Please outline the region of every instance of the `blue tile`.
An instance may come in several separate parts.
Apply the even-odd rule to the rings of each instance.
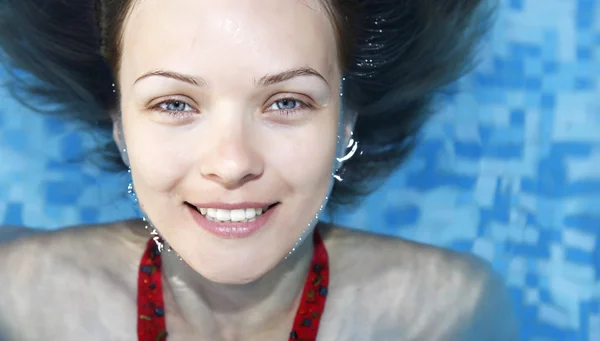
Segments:
[[[83,140],[80,134],[73,133],[66,136],[60,141],[61,155],[63,155],[65,159],[70,160],[80,158],[84,150],[83,145]]]
[[[523,8],[523,0],[510,0],[509,3],[510,8],[514,10],[522,10]]]
[[[48,181],[46,185],[45,192],[45,197],[48,202],[52,202],[53,204],[64,205],[72,205],[76,204],[81,193],[81,189],[77,183],[73,183],[68,181]]]
[[[579,77],[581,78],[576,78],[575,83],[575,90],[593,90],[596,86],[595,81],[590,78],[583,78]]]
[[[548,61],[543,64],[543,69],[544,73],[549,74],[557,72],[558,68],[558,63],[554,61]]]
[[[60,134],[65,132],[67,128],[65,124],[65,121],[53,116],[48,116],[44,121],[44,128],[46,133],[51,135],[54,134]]]
[[[594,255],[588,252],[583,251],[575,248],[569,247],[567,247],[566,250],[565,256],[565,260],[572,263],[582,265],[586,265],[592,263],[594,260]]]
[[[407,206],[405,207],[397,207],[389,208],[385,214],[385,222],[390,226],[399,226],[411,225],[418,222],[418,220],[420,217],[420,209],[415,206]]]
[[[81,219],[83,224],[92,224],[98,221],[99,215],[99,211],[97,208],[85,207],[80,210]]]
[[[540,104],[542,108],[549,109],[554,109],[555,103],[555,96],[552,94],[543,94],[541,98]]]
[[[522,126],[525,122],[525,114],[523,110],[515,109],[510,111],[510,124],[513,126]]]
[[[6,210],[2,224],[3,225],[23,225],[23,204],[15,202],[8,202],[6,205]]]
[[[532,91],[538,91],[542,89],[542,80],[539,78],[525,78],[523,81],[523,85],[525,89],[525,90]]]
[[[471,159],[477,159],[481,158],[482,152],[482,146],[478,143],[470,142],[454,141],[454,150],[457,156],[465,157]]]
[[[5,130],[2,134],[0,141],[0,143],[5,144],[10,144],[12,148],[18,151],[24,152],[27,148],[29,139],[28,141],[25,131]]]
[[[579,47],[577,50],[577,56],[578,60],[585,61],[587,61],[591,59],[592,57],[592,52],[590,48],[588,47]]]
[[[538,275],[534,273],[527,273],[526,276],[526,280],[525,282],[528,286],[533,287],[537,287],[539,282]]]

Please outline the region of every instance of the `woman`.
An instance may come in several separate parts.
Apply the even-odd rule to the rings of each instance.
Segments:
[[[124,169],[128,169],[133,181],[129,189],[145,215],[144,221],[126,221],[100,226],[85,226],[20,238],[1,247],[0,325],[9,340],[312,340],[371,340],[513,340],[515,336],[505,289],[485,264],[469,256],[393,238],[352,231],[318,221],[323,210],[355,203],[396,167],[412,145],[414,135],[427,115],[434,93],[462,74],[488,9],[478,0],[327,1],[321,0],[144,0],[87,1],[35,1],[11,0],[2,19],[2,46],[15,67],[31,72],[44,83],[36,83],[15,75],[14,94],[33,93],[45,102],[62,104],[60,109],[102,131],[112,131]],[[101,39],[95,33],[92,21],[97,21]]]

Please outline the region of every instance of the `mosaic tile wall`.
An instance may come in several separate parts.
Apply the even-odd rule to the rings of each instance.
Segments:
[[[531,341],[600,340],[600,250],[599,246],[600,204],[600,53],[600,0],[504,0],[497,25],[483,49],[481,66],[458,84],[459,92],[445,104],[426,130],[420,147],[404,168],[358,210],[336,218],[340,223],[474,253],[488,260],[504,275],[512,293],[522,326],[521,339]],[[126,179],[77,164],[63,162],[94,144],[94,139],[79,132],[69,124],[31,113],[2,93],[0,97],[0,225],[22,225],[50,229],[66,225],[107,221],[136,216],[136,211],[125,196]]]

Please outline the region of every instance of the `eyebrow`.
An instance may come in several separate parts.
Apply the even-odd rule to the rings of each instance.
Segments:
[[[142,80],[153,76],[157,76],[169,78],[184,82],[192,85],[199,86],[205,86],[206,82],[201,78],[188,75],[172,71],[162,70],[155,70],[146,73],[134,81],[134,85]]]
[[[264,87],[286,81],[295,77],[304,76],[315,76],[323,80],[327,84],[329,85],[326,79],[318,72],[312,68],[308,67],[302,67],[300,68],[292,69],[288,70],[275,74],[271,75],[267,75],[261,78],[257,81],[255,81],[256,86],[260,87]]]
[[[276,74],[264,76],[257,81],[255,79],[255,85],[258,87],[264,87],[283,82],[296,77],[305,76],[315,76],[323,80],[326,84],[330,85],[325,78],[318,72],[312,68],[308,67],[303,67],[299,68],[287,70]],[[166,70],[155,70],[144,74],[135,81],[134,85],[143,79],[155,76],[170,78],[196,86],[206,86],[207,82],[202,78]]]

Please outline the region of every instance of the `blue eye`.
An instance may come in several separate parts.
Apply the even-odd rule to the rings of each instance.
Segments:
[[[289,99],[283,99],[275,101],[272,106],[268,109],[285,111],[288,110],[293,110],[303,106],[302,105],[303,103],[297,100]]]
[[[272,111],[279,112],[284,115],[290,115],[297,111],[309,108],[313,108],[311,106],[302,101],[291,98],[283,98],[273,102],[265,111]]]
[[[157,107],[159,107],[161,111],[172,113],[180,113],[186,111],[193,111],[194,109],[186,103],[182,101],[176,100],[168,100],[158,104]]]

